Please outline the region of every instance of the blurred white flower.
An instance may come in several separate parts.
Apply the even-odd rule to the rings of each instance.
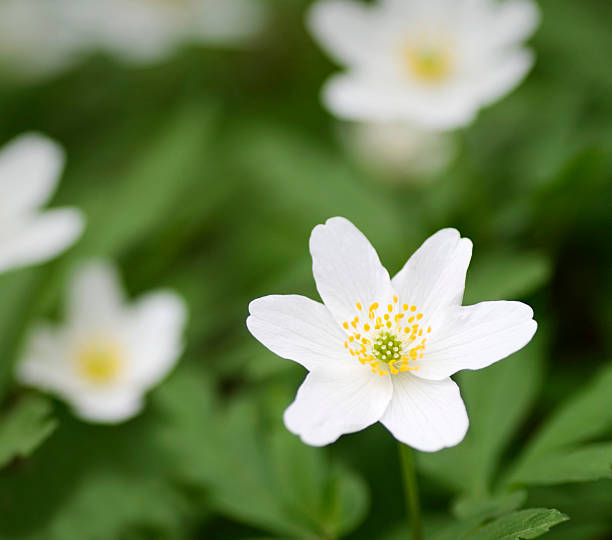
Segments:
[[[452,135],[443,132],[420,129],[406,123],[354,122],[342,126],[341,137],[349,152],[365,167],[393,181],[426,181],[444,169],[455,156],[456,146]]]
[[[154,62],[169,55],[185,42],[197,42],[209,45],[241,45],[263,29],[266,18],[266,11],[261,0],[1,0],[0,5],[0,65],[20,74],[32,76],[45,76],[59,71],[95,50],[105,50],[126,60],[138,63]]]
[[[39,326],[30,335],[23,358],[17,365],[17,378],[23,383],[45,389],[60,396],[71,404],[76,414],[86,420],[103,423],[118,423],[135,415],[142,409],[144,393],[160,381],[174,366],[182,352],[182,334],[186,319],[186,308],[180,296],[170,292],[152,292],[131,305],[127,305],[115,267],[103,262],[92,262],[80,269],[72,281],[67,304],[67,323],[62,327]]]
[[[0,149],[0,271],[42,262],[54,257],[74,243],[83,230],[84,218],[78,210],[65,208],[41,211],[41,207],[50,199],[57,187],[64,163],[64,152],[56,143],[41,135],[32,133],[21,136]]]
[[[72,31],[66,23],[59,0],[0,0],[0,65],[21,76],[30,77],[50,75],[66,67],[74,58],[74,42]]]
[[[533,54],[521,44],[537,26],[539,15],[536,5],[529,0],[380,0],[373,5],[346,0],[318,0],[309,13],[309,25],[313,33],[332,56],[347,68],[347,72],[333,77],[325,86],[323,96],[326,107],[342,118],[373,121],[407,121],[428,129],[452,129],[470,123],[481,107],[497,100],[514,88],[524,77],[533,63]]]
[[[232,45],[242,43],[261,30],[265,19],[263,5],[260,0],[62,0],[66,19],[79,35],[80,47],[88,50],[97,48],[109,51],[127,60],[135,62],[151,62],[164,58],[185,42],[197,42],[220,45]]]
[[[453,229],[443,229],[424,242],[392,280],[365,236],[344,218],[333,218],[313,230],[310,241],[315,281],[324,305],[301,296],[268,296],[252,301],[247,325],[252,334],[274,353],[301,364],[310,372],[284,415],[285,426],[308,444],[317,446],[331,443],[343,434],[358,431],[379,421],[400,441],[422,451],[434,451],[460,443],[468,427],[468,417],[457,386],[449,377],[460,370],[483,368],[517,351],[530,341],[537,328],[532,309],[521,302],[496,301],[461,307],[466,274],[473,244]]]

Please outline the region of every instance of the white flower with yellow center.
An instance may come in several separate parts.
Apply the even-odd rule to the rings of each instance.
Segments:
[[[520,44],[532,33],[538,22],[538,12],[535,4],[528,0],[380,0],[374,6],[348,0],[319,0],[309,13],[309,25],[313,33],[332,56],[347,68],[347,73],[332,78],[324,88],[324,101],[329,109],[338,116],[349,119],[376,121],[408,121],[425,128],[446,130],[469,124],[481,107],[496,101],[517,85],[529,70],[533,62],[533,54]]]
[[[324,305],[301,296],[267,296],[251,302],[247,327],[259,341],[279,356],[298,362],[310,372],[284,415],[286,427],[308,444],[317,446],[331,443],[343,434],[358,431],[379,421],[400,441],[422,451],[434,451],[460,443],[468,427],[468,417],[457,386],[449,377],[460,370],[483,368],[515,352],[529,342],[537,328],[532,309],[523,303],[506,301],[483,302],[472,306],[461,306],[465,279],[473,245],[453,229],[440,230],[422,245],[392,280],[380,262],[377,253],[362,233],[344,218],[333,218],[313,230],[310,241],[315,281]]]
[[[82,214],[74,209],[57,209],[41,211],[41,207],[51,198],[57,187],[64,162],[64,153],[58,145],[46,137],[36,134],[26,134],[5,145],[0,151],[0,272],[15,268],[46,261],[57,255],[75,242],[83,230],[84,220]]]
[[[33,331],[29,339],[22,359],[17,366],[17,378],[25,384],[45,389],[61,397],[71,404],[76,414],[86,420],[103,423],[118,423],[135,415],[143,408],[143,397],[147,390],[158,383],[174,366],[182,351],[182,334],[186,318],[186,307],[178,295],[167,291],[150,293],[131,305],[127,304],[115,269],[107,263],[95,262],[88,264],[78,271],[72,282],[67,304],[68,323],[62,327],[40,326]]]

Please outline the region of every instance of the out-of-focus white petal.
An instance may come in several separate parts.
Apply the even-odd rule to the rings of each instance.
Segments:
[[[47,261],[62,252],[75,242],[82,232],[84,225],[84,220],[82,215],[79,211],[71,209],[59,209],[49,211],[37,216],[33,216],[21,222],[11,224],[10,230],[4,232],[0,238],[0,271]]]
[[[540,21],[540,14],[536,3],[530,0],[505,0],[495,5],[493,10],[493,14],[488,24],[484,29],[487,33],[493,45],[499,47],[506,47],[514,44],[518,44],[529,37],[537,27]]]
[[[160,291],[148,295],[138,300],[136,304],[130,309],[130,328],[131,342],[130,353],[132,357],[127,367],[126,384],[133,384],[138,388],[147,388],[159,382],[172,368],[178,360],[183,348],[182,334],[187,318],[187,309],[185,303],[181,297],[169,291]]]
[[[449,378],[437,381],[428,381],[420,379],[409,373],[403,373],[392,377],[393,395],[390,403],[382,418],[381,422],[392,434],[399,441],[421,451],[432,452],[458,444],[465,436],[469,423],[467,413],[457,385]]]
[[[498,58],[496,62],[490,67],[478,82],[476,90],[483,104],[493,103],[508,93],[520,84],[531,68],[534,61],[534,55],[529,50],[523,49],[516,49],[502,57]]]
[[[78,268],[73,277],[69,290],[67,311],[69,320],[75,329],[84,328],[87,332],[98,329],[102,332],[115,330],[116,326],[126,324],[123,315],[123,305],[125,298],[121,281],[116,268],[111,264],[104,261],[91,261]]]
[[[284,421],[287,429],[301,438],[305,443],[315,446],[322,446],[332,443],[343,434],[355,432],[365,428],[379,420],[385,411],[391,398],[392,390],[391,378],[372,374],[367,367],[356,362],[353,366],[340,369],[315,371],[308,375],[299,389],[295,400],[284,413]]]
[[[368,59],[372,60],[376,58],[378,52],[372,41],[376,39],[376,14],[374,9],[362,3],[345,0],[324,0],[314,4],[309,11],[307,21],[311,31],[319,41],[323,44],[330,55],[340,62],[348,65],[368,63]]]
[[[65,155],[61,147],[50,139],[40,134],[30,133],[18,137],[3,147],[0,152],[0,222],[37,209],[46,203],[55,191],[65,160]]]
[[[72,373],[72,367],[66,354],[66,338],[62,332],[47,326],[40,325],[33,328],[28,334],[22,359],[17,364],[15,370],[17,380],[24,384],[41,388],[63,395],[71,395],[81,387],[80,383],[74,377]]]
[[[447,130],[471,123],[477,113],[476,92],[468,92],[464,89],[455,90],[446,88],[430,92],[425,89],[419,89],[407,83],[402,88],[396,81],[390,82],[372,77],[368,78],[362,74],[349,73],[332,77],[323,88],[322,100],[333,113],[342,118],[352,120],[364,120],[379,122],[393,122],[404,121],[409,122],[422,129]]]
[[[385,303],[393,297],[393,291],[387,270],[381,265],[378,255],[368,240],[351,222],[344,218],[337,217],[327,220],[326,225],[317,225],[312,232],[310,239],[310,249],[313,260],[313,272],[319,293],[325,304],[339,322],[352,320],[357,312],[356,303],[360,303],[366,309],[374,302]]]
[[[418,370],[413,373],[418,377],[437,380],[445,378],[462,369],[480,369],[506,357],[522,348],[531,340],[537,329],[537,323],[532,319],[533,311],[530,306],[520,302],[510,301],[489,301],[470,306],[460,306],[452,308],[447,314],[445,322],[428,345],[425,355]]]
[[[349,355],[344,345],[346,336],[328,309],[322,304],[298,295],[273,295],[260,298],[251,302],[249,306],[250,315],[247,320],[247,327],[256,339],[273,352],[282,357],[299,363],[310,371],[349,362],[356,362]]]
[[[142,395],[131,390],[127,389],[110,389],[93,392],[81,392],[74,395],[69,399],[71,405],[74,410],[76,415],[83,419],[91,422],[109,424],[115,424],[128,420],[137,414],[142,410],[144,403]]]
[[[472,252],[472,244],[469,239],[461,238],[459,232],[454,229],[443,229],[430,237],[423,244],[409,259],[404,266],[392,280],[394,287],[403,302],[414,304],[426,317],[428,323],[435,327],[441,309],[460,305],[463,297],[466,275]]]

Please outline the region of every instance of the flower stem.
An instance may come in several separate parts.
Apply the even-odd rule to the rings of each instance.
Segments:
[[[399,450],[402,468],[402,475],[405,494],[407,511],[409,516],[411,533],[410,540],[422,540],[423,538],[421,515],[418,488],[415,470],[413,452],[411,448],[399,442]]]

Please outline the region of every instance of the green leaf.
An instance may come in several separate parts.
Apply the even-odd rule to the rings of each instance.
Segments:
[[[470,428],[464,441],[457,446],[435,453],[418,455],[419,469],[457,492],[480,498],[488,492],[494,479],[501,454],[530,409],[542,381],[542,351],[544,340],[538,336],[526,348],[486,369],[472,372],[466,371],[459,375],[459,385],[470,416]]]
[[[529,445],[527,453],[530,457],[537,455],[542,455],[550,451],[576,444],[605,434],[612,429],[612,377],[612,363],[609,363],[596,375],[588,386],[571,397],[543,426]]]
[[[367,489],[362,480],[327,459],[325,450],[308,447],[284,429],[280,423],[270,431],[263,429],[262,419],[253,395],[235,396],[227,409],[219,403],[207,378],[183,366],[157,395],[158,403],[168,417],[167,426],[161,434],[162,442],[175,457],[177,480],[203,490],[212,506],[219,512],[233,519],[282,536],[336,538],[353,529],[364,518],[368,500]]]
[[[470,518],[463,521],[453,523],[444,527],[431,535],[431,540],[514,540],[535,538],[544,534],[554,526],[565,521],[569,518],[555,509],[535,508],[511,512],[482,525],[482,519],[476,518]]]
[[[517,509],[522,506],[528,496],[525,490],[513,491],[515,492],[503,493],[491,497],[479,498],[466,498],[458,499],[453,505],[453,512],[459,519],[477,518],[484,520],[502,515]]]
[[[121,426],[95,426],[84,424],[66,416],[54,436],[21,466],[8,469],[0,478],[0,493],[10,493],[10,497],[0,497],[0,537],[8,539],[30,540],[104,540],[110,538],[119,538],[132,527],[143,527],[159,532],[163,538],[184,538],[185,527],[190,510],[185,497],[168,479],[168,458],[155,443],[151,435],[155,427],[152,417],[141,417]]]
[[[534,437],[506,480],[507,483],[545,484],[578,481],[585,481],[609,477],[612,459],[610,443],[581,446],[581,444],[607,433],[612,429],[612,364],[605,367],[587,388],[579,392],[548,421]]]
[[[0,467],[3,467],[13,459],[19,457],[23,458],[28,456],[50,436],[57,426],[56,420],[51,416],[52,408],[50,401],[38,395],[29,395],[24,398],[0,419]]]
[[[531,461],[525,461],[512,477],[512,482],[524,484],[558,484],[570,482],[577,482],[592,481],[604,478],[612,479],[612,442],[608,443],[593,444],[582,447],[578,449],[554,452],[541,459],[535,458]]]
[[[570,518],[555,509],[528,509],[519,511],[503,516],[484,526],[468,537],[471,540],[509,540],[530,539],[538,537],[548,532],[550,528],[563,522]]]

